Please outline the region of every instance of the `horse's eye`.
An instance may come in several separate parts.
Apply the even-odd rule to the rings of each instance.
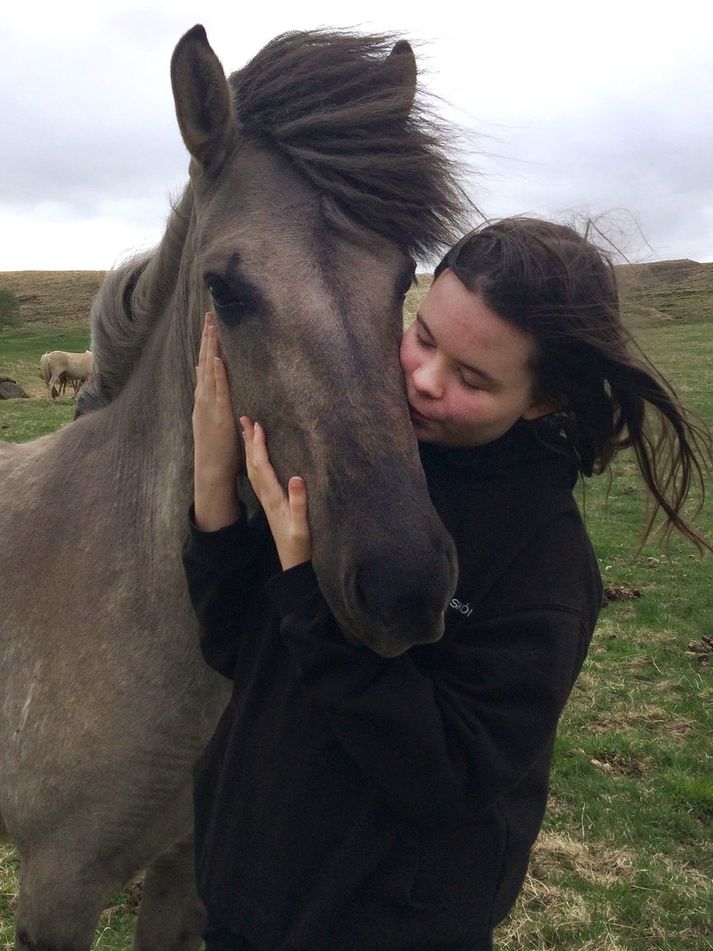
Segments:
[[[204,276],[204,282],[211,295],[216,314],[223,323],[230,325],[239,323],[246,317],[254,317],[265,313],[266,309],[264,299],[258,288],[243,276],[231,276],[230,283],[217,275],[209,272]]]
[[[209,277],[206,282],[209,291],[217,308],[224,307],[242,306],[242,302],[236,298],[234,291],[226,282],[219,278],[215,277]]]

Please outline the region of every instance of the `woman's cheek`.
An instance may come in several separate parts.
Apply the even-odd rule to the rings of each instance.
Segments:
[[[414,348],[409,338],[408,331],[402,338],[400,350],[400,361],[403,373],[407,376],[411,373],[415,366],[414,352]]]

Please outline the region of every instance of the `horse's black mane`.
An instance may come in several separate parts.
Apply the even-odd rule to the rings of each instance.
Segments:
[[[325,209],[337,223],[345,218],[390,240],[414,258],[425,256],[463,232],[466,201],[456,181],[457,164],[453,159],[452,137],[418,100],[412,104],[412,88],[398,81],[403,71],[402,54],[388,56],[396,42],[395,37],[318,31],[283,33],[266,46],[243,69],[230,76],[240,128],[246,134],[264,137],[283,152],[322,195]],[[92,343],[95,371],[80,395],[77,415],[111,402],[122,389],[175,289],[182,251],[192,218],[193,198],[190,184],[173,208],[162,241],[154,251],[129,260],[108,274],[92,308]]]
[[[392,241],[413,256],[424,256],[463,231],[464,196],[456,181],[457,164],[453,157],[453,138],[418,99],[411,108],[411,91],[394,81],[400,71],[399,56],[388,57],[396,38],[385,35],[362,36],[348,33],[316,31],[286,33],[275,38],[241,70],[230,77],[241,128],[267,136],[287,155],[315,187],[352,219]]]

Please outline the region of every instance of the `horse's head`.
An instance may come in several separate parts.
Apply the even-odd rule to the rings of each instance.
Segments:
[[[365,55],[358,37],[311,35],[280,37],[228,83],[201,27],[195,27],[178,44],[172,62],[172,79],[180,129],[191,156],[191,182],[196,206],[191,257],[184,280],[197,328],[201,313],[212,306],[216,314],[236,412],[259,420],[266,428],[271,459],[282,482],[299,473],[307,483],[315,569],[326,599],[347,635],[390,657],[414,644],[437,640],[443,632],[443,613],[456,581],[455,547],[430,503],[409,418],[398,357],[403,297],[414,275],[411,253],[439,240],[438,223],[454,205],[454,189],[432,139],[409,128],[417,72],[409,44],[397,43],[389,56]]]

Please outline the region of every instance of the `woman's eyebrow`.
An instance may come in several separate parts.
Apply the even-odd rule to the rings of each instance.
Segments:
[[[431,339],[435,339],[430,329],[420,313],[417,313],[416,322],[424,329]]]
[[[494,388],[498,388],[502,386],[501,382],[490,374],[478,367],[467,363],[461,360],[457,360],[458,366],[467,371],[477,376],[488,385]],[[427,333],[431,340],[436,340],[428,325],[421,315],[417,314],[416,320],[420,327]]]

